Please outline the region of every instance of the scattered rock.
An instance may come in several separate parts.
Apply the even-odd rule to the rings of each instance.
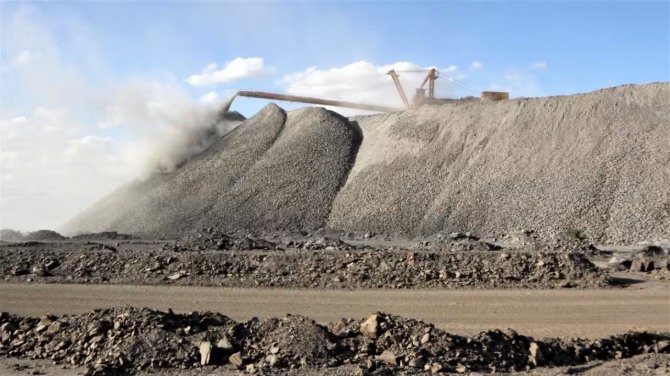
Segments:
[[[234,348],[229,339],[225,336],[218,341],[216,346],[219,350],[220,349],[227,351],[232,351]]]
[[[238,368],[241,368],[243,364],[243,359],[241,353],[242,352],[237,352],[229,356],[229,362]]]
[[[41,277],[48,277],[53,275],[43,266],[34,266],[32,270],[32,274]]]
[[[201,342],[199,347],[200,355],[200,363],[204,366],[210,364],[211,359],[212,347],[210,342],[204,341],[206,342]]]
[[[654,265],[654,261],[647,258],[640,258],[642,259],[637,259],[632,262],[630,269],[631,271],[640,272],[649,272],[653,271],[655,267]]]
[[[215,285],[224,287],[323,288],[327,289],[342,288],[558,288],[569,283],[572,288],[599,288],[609,286],[611,282],[606,273],[600,270],[581,252],[538,252],[458,251],[437,249],[408,251],[399,249],[337,246],[336,251],[320,250],[309,251],[284,249],[231,252],[214,250],[197,252],[167,250],[151,251],[121,249],[113,253],[100,249],[82,251],[47,248],[34,249],[0,245],[0,275],[10,282],[25,282],[24,275],[33,268],[35,277],[48,276],[51,282],[64,283],[168,284],[185,285]],[[44,264],[49,263],[51,270]]]
[[[631,260],[626,258],[617,256],[612,256],[609,260],[607,264],[609,269],[616,271],[621,271],[628,270],[631,268],[632,262]]]
[[[126,307],[92,311],[86,314],[57,317],[27,318],[0,312],[0,357],[47,359],[56,363],[90,367],[92,374],[126,374],[145,369],[164,374],[170,369],[183,369],[229,363],[234,367],[254,372],[265,372],[270,367],[280,369],[326,368],[352,364],[378,374],[393,374],[405,368],[432,373],[455,372],[508,372],[524,370],[528,367],[579,365],[591,360],[626,358],[643,353],[666,353],[670,351],[670,335],[641,332],[633,332],[600,340],[573,339],[569,338],[535,340],[512,331],[486,331],[472,337],[464,337],[448,333],[422,321],[379,313],[371,320],[342,320],[352,328],[368,323],[379,328],[374,338],[354,330],[348,337],[336,337],[328,329],[305,317],[290,314],[282,319],[274,318],[236,322],[222,315],[208,312],[195,312],[186,314]],[[430,341],[420,341],[430,332]],[[216,346],[210,341],[218,336]],[[188,333],[180,328],[191,328]],[[240,350],[230,354],[237,346]]]
[[[182,272],[178,272],[174,274],[173,274],[168,277],[169,279],[174,281],[175,280],[181,279],[183,276]]]
[[[381,361],[393,366],[397,366],[397,360],[396,355],[392,352],[388,350],[386,350],[382,352],[382,354],[376,356],[377,361]]]
[[[379,331],[379,316],[376,314],[372,314],[366,321],[361,324],[360,328],[360,332],[365,336],[369,338],[373,339],[377,338]]]
[[[532,364],[536,366],[540,366],[545,364],[544,363],[545,359],[539,344],[535,342],[530,343],[529,353],[530,351],[529,359]]]
[[[654,245],[647,245],[641,252],[641,254],[645,257],[652,257],[650,258],[663,257],[668,256],[668,250],[660,246]]]

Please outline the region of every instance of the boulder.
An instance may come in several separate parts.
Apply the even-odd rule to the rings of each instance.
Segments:
[[[649,272],[653,271],[655,267],[654,262],[654,261],[647,258],[640,258],[642,259],[637,259],[632,262],[630,270],[636,272]]]
[[[384,362],[390,365],[395,366],[397,365],[397,359],[396,354],[388,350],[386,350],[382,352],[382,354],[376,356],[376,360]]]
[[[200,355],[200,361],[203,366],[210,364],[211,358],[212,346],[210,342],[205,341],[201,343],[199,347]]]
[[[380,318],[378,314],[372,314],[360,327],[360,332],[364,335],[369,338],[376,339],[379,333]]]
[[[243,363],[243,359],[241,354],[240,352],[236,352],[229,357],[229,362],[238,368],[242,367]]]
[[[544,364],[544,356],[538,343],[536,342],[531,342],[529,350],[530,354],[529,356],[529,360],[532,364],[536,366],[540,366]]]
[[[614,256],[609,259],[609,260],[607,264],[609,269],[611,270],[618,271],[622,271],[630,269],[632,262],[632,261],[626,258],[618,256]]]

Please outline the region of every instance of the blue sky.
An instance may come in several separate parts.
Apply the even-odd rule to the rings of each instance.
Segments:
[[[405,1],[289,2],[258,1],[236,2],[50,2],[30,4],[34,20],[43,22],[57,44],[64,64],[73,66],[85,75],[118,79],[137,76],[182,81],[210,63],[223,64],[238,57],[261,57],[267,65],[276,68],[276,74],[269,77],[241,80],[206,90],[184,86],[194,96],[214,90],[220,92],[242,89],[283,90],[276,82],[283,75],[313,66],[323,69],[340,67],[362,59],[381,65],[407,60],[422,66],[445,67],[455,65],[466,75],[462,80],[483,90],[494,84],[517,90],[512,96],[529,96],[577,93],[615,85],[669,80],[669,1],[438,1],[416,2]],[[2,18],[11,17],[28,5],[20,2],[2,4]],[[507,77],[521,76],[525,83],[510,87]],[[481,62],[483,69],[467,74],[466,69],[475,61]],[[546,68],[541,71],[529,69],[531,63],[546,62]],[[241,108],[248,115],[262,105],[247,105]],[[21,51],[2,51],[4,61]],[[3,43],[12,36],[4,29]]]
[[[660,1],[301,1],[140,1],[104,1],[0,2],[0,226],[27,229],[42,226],[53,227],[139,172],[138,160],[155,158],[158,143],[169,144],[202,123],[229,95],[239,90],[261,90],[400,106],[399,98],[385,71],[437,67],[444,77],[437,81],[438,96],[477,95],[478,90],[509,90],[512,97],[572,94],[618,85],[668,81],[670,76],[670,1]],[[262,100],[239,98],[232,107],[249,117],[268,102]],[[401,79],[409,96],[422,79],[422,73],[401,73]],[[444,78],[449,76],[476,89],[467,91]],[[280,104],[288,110],[301,105]]]

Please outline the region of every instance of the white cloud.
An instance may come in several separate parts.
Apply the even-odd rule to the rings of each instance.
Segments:
[[[1,227],[12,227],[24,230],[33,230],[44,227],[55,227],[88,205],[127,180],[126,164],[122,163],[122,151],[117,144],[100,136],[83,134],[85,129],[72,114],[62,109],[39,107],[26,116],[0,121],[0,127],[3,135],[0,156],[0,174],[2,181],[0,192],[0,202],[2,209]]]
[[[216,102],[219,98],[218,94],[214,91],[211,91],[201,96],[200,99],[201,102],[210,103]]]
[[[21,64],[27,64],[31,62],[40,57],[40,53],[32,52],[28,50],[22,50],[17,56],[15,60],[16,63],[20,65]]]
[[[475,62],[472,62],[471,67],[473,69],[478,69],[482,68],[482,66],[481,62],[477,61],[473,61]]]
[[[547,65],[546,61],[536,61],[531,64],[531,68],[533,69],[540,70],[545,70],[547,66]]]
[[[403,104],[390,76],[385,73],[392,69],[397,71],[405,93],[410,101],[413,96],[416,88],[420,86],[431,67],[423,67],[415,63],[404,61],[386,65],[377,65],[368,61],[359,61],[340,67],[325,69],[310,67],[303,71],[288,74],[276,83],[285,86],[285,92],[289,94],[373,104],[383,105],[402,108]],[[436,96],[441,97],[450,96],[452,87],[447,79],[439,79],[436,83]],[[445,68],[438,68],[438,72],[448,75],[458,75],[458,66],[452,65]],[[367,113],[366,111],[349,109],[335,108],[337,112],[347,116],[356,114]]]
[[[37,11],[6,14],[8,42],[1,52],[13,51],[10,68],[3,67],[20,107],[33,109],[27,112],[13,113],[19,108],[0,108],[0,216],[0,228],[13,228],[21,230],[35,230],[41,228],[56,228],[122,184],[157,168],[169,168],[204,146],[203,137],[213,135],[227,129],[212,127],[216,112],[216,104],[202,102],[188,95],[177,78],[156,81],[140,77],[132,79],[111,75],[103,66],[87,65],[90,60],[99,60],[95,52],[85,48],[77,51],[81,59],[66,63],[62,60],[62,39],[54,38],[49,25]],[[73,25],[71,32],[85,39],[87,34]]]
[[[196,74],[192,75],[186,80],[190,85],[198,87],[205,86],[212,86],[218,84],[232,82],[239,79],[261,77],[275,73],[276,69],[265,65],[263,59],[258,57],[248,58],[238,58],[225,63],[223,68],[219,69],[216,63],[212,63],[207,65],[200,74]]]
[[[27,122],[27,118],[24,116],[20,116],[10,120],[11,125],[12,124],[23,124]]]

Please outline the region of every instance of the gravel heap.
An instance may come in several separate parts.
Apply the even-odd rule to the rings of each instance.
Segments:
[[[80,234],[72,237],[70,239],[79,240],[131,240],[138,239],[137,237],[129,234],[125,234],[116,232],[115,230],[111,232],[89,233]]]
[[[0,240],[5,241],[46,241],[63,240],[67,238],[55,231],[45,229],[27,233],[21,233],[21,232],[9,229],[4,229],[0,231]]]
[[[0,356],[20,358],[49,359],[61,364],[87,365],[89,375],[127,374],[142,371],[163,371],[176,368],[188,369],[218,365],[250,372],[276,373],[281,370],[319,367],[358,366],[362,372],[384,370],[412,373],[420,371],[439,372],[468,372],[515,371],[547,366],[579,365],[590,361],[626,358],[639,354],[670,352],[670,335],[634,332],[598,340],[551,338],[539,340],[521,335],[510,329],[486,331],[472,337],[453,335],[424,322],[381,313],[377,313],[364,320],[343,319],[335,323],[321,325],[306,317],[289,315],[282,319],[274,318],[237,322],[219,313],[203,312],[180,314],[143,308],[124,307],[97,310],[81,315],[28,318],[0,312]]]
[[[0,276],[9,282],[155,284],[196,285],[238,287],[331,288],[566,288],[601,288],[611,285],[608,276],[597,268],[580,252],[528,252],[463,250],[463,243],[455,243],[453,250],[446,248],[438,250],[412,250],[356,248],[346,245],[341,249],[333,242],[324,239],[301,241],[295,243],[299,248],[260,250],[254,248],[271,247],[273,243],[264,243],[251,239],[226,238],[211,245],[218,248],[219,243],[233,246],[233,250],[185,251],[177,245],[177,250],[158,250],[124,249],[114,250],[99,248],[80,250],[52,249],[37,249],[22,247],[5,247],[0,252]]]
[[[254,238],[250,236],[242,237],[231,236],[222,230],[211,227],[188,233],[173,244],[164,244],[163,249],[180,252],[195,251],[220,250],[236,251],[251,250],[264,250],[277,249],[276,244],[259,238]]]
[[[336,237],[317,236],[313,234],[299,233],[274,233],[264,236],[249,234],[243,236],[238,233],[230,233],[214,227],[210,227],[190,232],[183,236],[174,243],[165,243],[162,249],[182,252],[216,250],[236,251],[253,250],[284,250],[288,249],[299,250],[337,250],[341,251],[362,248],[347,243]],[[383,247],[375,247],[375,249],[387,249]]]
[[[66,232],[88,232],[111,231],[157,235],[172,238],[200,228],[215,225],[229,230],[284,229],[317,229],[325,225],[333,199],[345,181],[360,143],[360,134],[345,118],[321,108],[304,108],[287,114],[274,104],[270,104],[206,150],[173,172],[155,175],[146,181],[136,182],[119,189],[65,226]]]
[[[243,123],[224,137],[171,173],[157,174],[145,181],[137,181],[122,187],[81,214],[64,226],[64,231],[76,233],[87,232],[117,231],[127,233],[153,233],[164,234],[170,237],[176,236],[183,227],[191,225],[199,218],[204,218],[220,195],[231,190],[236,181],[272,146],[284,127],[286,116],[285,112],[275,105],[268,105],[254,116]],[[190,230],[205,226],[190,227]]]
[[[173,237],[204,227],[215,226],[231,231],[314,230],[325,227],[336,230],[371,233],[408,238],[467,230],[490,238],[521,230],[535,230],[534,236],[547,242],[566,233],[604,244],[623,244],[670,239],[670,168],[670,105],[670,83],[657,83],[639,86],[628,85],[577,95],[490,102],[477,101],[436,106],[425,106],[415,110],[347,119],[321,108],[305,108],[288,113],[271,104],[175,171],[122,187],[65,226],[65,232],[115,231]]]
[[[472,231],[480,235],[493,236],[521,229],[535,229],[539,237],[549,239],[565,232],[581,233],[596,242],[633,244],[639,241],[670,239],[670,105],[670,84],[666,82],[639,86],[628,85],[577,95],[422,107],[418,110],[356,118],[365,136],[348,180],[333,204],[329,225],[337,229],[409,236],[429,235],[442,231]]]

